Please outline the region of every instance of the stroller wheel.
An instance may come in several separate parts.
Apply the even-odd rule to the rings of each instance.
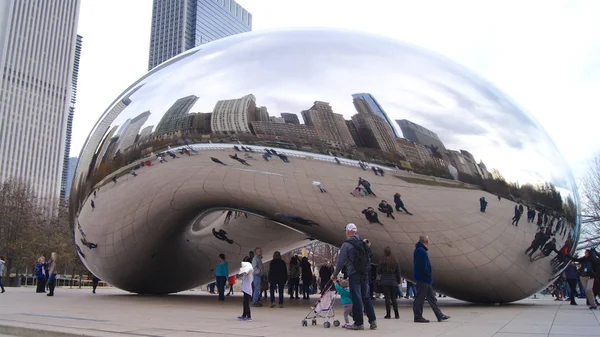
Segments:
[[[306,320],[302,320],[302,326],[307,326],[307,321]]]
[[[330,322],[324,322],[324,328],[330,328],[331,325]]]
[[[313,326],[317,325],[317,320],[316,319],[312,319],[312,324]]]
[[[336,327],[339,327],[340,325],[340,321],[338,320],[334,320],[333,324],[335,328]]]

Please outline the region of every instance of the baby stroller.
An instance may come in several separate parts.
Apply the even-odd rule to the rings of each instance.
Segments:
[[[335,316],[334,306],[336,297],[336,292],[335,287],[333,281],[329,280],[322,291],[321,290],[320,298],[311,309],[311,310],[307,315],[302,321],[302,326],[308,326],[308,320],[311,319],[312,326],[317,325],[317,318],[322,318],[326,321],[323,323],[324,328],[330,328],[331,324],[330,325],[329,319],[334,318]],[[340,320],[334,320],[333,325],[337,328],[340,324]]]

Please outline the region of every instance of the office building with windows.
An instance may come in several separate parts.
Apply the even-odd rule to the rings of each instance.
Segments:
[[[0,1],[0,181],[6,181],[10,179],[23,179],[30,184],[40,203],[48,211],[54,212],[59,204],[61,193],[65,191],[67,177],[63,177],[65,163],[67,132],[74,85],[74,70],[77,45],[77,28],[80,4],[78,0],[33,1],[25,0]]]
[[[240,33],[252,31],[252,15],[233,0],[154,0],[153,4],[150,47],[148,69],[151,70],[160,64],[177,55],[202,44]]]
[[[446,150],[445,146],[436,133],[429,130],[417,124],[405,119],[401,120],[395,120],[400,127],[405,138],[416,143],[426,146],[431,147],[437,148],[438,152],[442,152]]]
[[[393,132],[395,137],[400,138],[402,137],[394,124],[385,111],[378,102],[372,94],[366,93],[358,93],[352,94],[353,100],[359,99],[363,100],[375,114],[385,120],[385,121],[391,128]]]

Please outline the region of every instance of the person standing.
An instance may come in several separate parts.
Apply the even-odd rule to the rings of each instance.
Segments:
[[[49,292],[46,296],[54,296],[54,291],[56,284],[56,272],[57,254],[54,252],[52,252],[47,264],[48,272],[48,284]]]
[[[414,251],[414,276],[416,283],[417,292],[413,304],[414,322],[419,323],[427,323],[431,322],[423,317],[423,309],[425,298],[428,301],[438,321],[441,322],[449,319],[451,316],[444,315],[438,307],[435,293],[432,287],[433,279],[432,270],[428,254],[429,237],[425,235],[421,235]]]
[[[229,276],[228,269],[228,263],[226,260],[225,255],[221,253],[218,257],[219,257],[219,262],[216,267],[215,274],[216,281],[218,294],[218,301],[224,301],[225,297],[224,291],[225,292],[227,277]]]
[[[576,298],[577,294],[577,281],[578,277],[577,270],[573,262],[570,262],[566,269],[565,268],[564,275],[566,280],[569,287],[569,288],[570,305],[577,305],[575,298]]]
[[[333,271],[331,267],[327,264],[324,264],[320,267],[319,272],[319,278],[320,282],[319,286],[322,292],[324,291],[327,284],[330,280]]]
[[[303,299],[309,299],[311,285],[313,280],[312,267],[306,256],[305,255],[302,259],[300,267],[301,267],[302,278],[303,286]]]
[[[234,286],[236,283],[236,275],[233,275],[228,278],[229,290],[229,291],[226,296],[229,296],[234,294]]]
[[[575,258],[569,255],[566,256],[571,260],[581,263],[580,278],[584,286],[589,308],[592,309],[597,309],[597,306],[593,290],[594,280],[597,275],[596,271],[600,266],[600,260],[592,250],[588,249],[589,250],[585,250],[583,258]]]
[[[285,262],[281,257],[280,251],[275,251],[273,255],[273,260],[270,262],[269,269],[268,279],[270,283],[270,292],[271,308],[275,307],[275,289],[277,289],[279,298],[279,302],[278,303],[280,308],[283,308],[284,288],[287,278],[287,266]]]
[[[46,257],[42,256],[38,258],[38,262],[35,267],[35,275],[37,283],[36,292],[37,293],[45,293],[46,279],[45,272],[46,266],[45,262],[45,258]]]
[[[243,314],[237,318],[243,321],[251,321],[250,301],[253,293],[252,284],[254,276],[253,271],[252,265],[249,261],[251,259],[247,256],[241,264],[240,272],[242,275],[242,287],[241,287],[243,294]]]
[[[92,274],[92,280],[93,294],[96,294],[96,290],[99,284],[99,278]]]
[[[349,321],[349,317],[352,312],[352,302],[350,293],[348,289],[348,282],[349,281],[345,280],[335,282],[335,287],[336,291],[340,294],[341,299],[341,303],[344,308],[344,319],[345,323],[341,328],[348,328],[350,325]]]
[[[1,293],[5,293],[5,289],[3,285],[2,278],[4,274],[4,271],[6,263],[4,256],[0,256],[0,283]]]
[[[354,324],[347,327],[347,329],[354,330],[364,330],[364,326],[363,305],[370,324],[370,329],[377,329],[376,317],[370,296],[368,274],[371,263],[370,258],[371,253],[367,243],[362,240],[357,234],[357,228],[355,224],[350,223],[345,227],[346,239],[340,248],[338,260],[336,267],[331,279],[335,281],[337,275],[340,273],[345,265],[349,279],[349,289],[353,305],[352,309]]]
[[[401,194],[399,193],[395,193],[394,198],[395,208],[397,212],[401,212],[402,211],[400,209],[404,210],[408,215],[414,215],[411,213],[406,209],[404,204],[401,198]]]
[[[384,249],[384,255],[383,259],[379,265],[377,271],[380,278],[380,282],[385,298],[386,315],[383,319],[390,319],[391,306],[393,306],[395,315],[395,319],[399,319],[399,314],[397,301],[398,293],[398,286],[401,281],[400,268],[398,263],[392,254],[390,246],[386,246]]]
[[[258,246],[254,251],[254,256],[252,260],[253,280],[254,293],[253,294],[253,306],[258,307],[262,307],[262,304],[260,303],[261,293],[261,287],[262,279],[264,274],[262,258],[262,249]]]
[[[300,268],[299,261],[297,256],[293,256],[290,260],[289,267],[289,282],[288,287],[289,289],[290,299],[299,299],[298,293],[299,289],[300,272]]]

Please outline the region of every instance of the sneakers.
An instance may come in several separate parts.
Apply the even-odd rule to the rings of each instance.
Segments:
[[[258,303],[253,303],[252,306],[255,307],[263,307],[263,305],[261,303],[257,302]]]
[[[422,317],[420,318],[415,318],[414,321],[416,323],[429,323],[430,321]]]
[[[342,328],[347,328],[351,325],[349,324],[346,324],[342,325]]]
[[[351,324],[353,325],[348,325],[347,324],[346,329],[351,330],[364,330],[364,326],[362,325],[357,325]]]
[[[376,330],[377,328],[378,327],[376,322],[372,322],[371,324],[370,322],[370,329],[372,330]]]
[[[238,320],[242,320],[246,317],[242,316],[238,316],[237,318]]]
[[[446,320],[450,319],[450,316],[445,315],[441,316],[439,319],[438,317],[438,322],[446,321]]]

